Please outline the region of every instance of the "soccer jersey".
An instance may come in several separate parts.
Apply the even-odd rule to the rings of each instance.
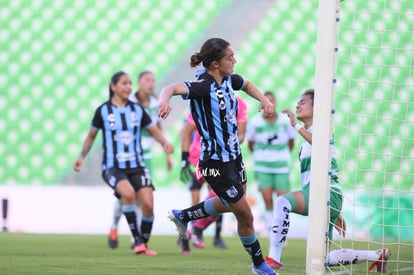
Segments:
[[[268,122],[264,119],[262,114],[257,114],[248,122],[246,135],[248,140],[254,142],[253,158],[254,160],[254,170],[258,172],[277,174],[280,173],[289,173],[291,157],[289,146],[289,140],[296,138],[296,130],[290,126],[290,122],[286,114],[278,113],[275,122],[271,123]]]
[[[183,99],[190,99],[190,107],[191,113],[201,138],[201,147],[200,160],[205,161],[211,159],[218,160],[225,162],[234,160],[240,155],[241,151],[237,134],[237,120],[238,104],[233,90],[239,90],[244,86],[244,81],[242,77],[236,74],[231,76],[225,77],[220,86],[212,76],[207,73],[202,73],[197,80],[184,82],[187,88],[187,94],[183,95]]]
[[[124,107],[118,107],[107,101],[97,108],[93,118],[91,127],[97,130],[102,129],[103,133],[103,146],[102,169],[115,168],[123,169],[130,168],[145,167],[143,160],[141,144],[141,129],[146,128],[152,125],[151,119],[141,105],[129,101]]]
[[[145,160],[152,158],[152,155],[151,148],[154,143],[154,138],[150,135],[148,131],[141,131],[141,143],[143,152],[143,156]],[[155,123],[157,123],[161,121],[161,120],[158,115],[158,111],[157,107],[159,102],[158,99],[153,96],[150,96],[149,100],[149,104],[145,109],[145,110],[151,118],[151,120]],[[133,102],[138,103],[135,93],[131,93],[129,97],[129,101],[130,100]]]
[[[200,136],[196,130],[195,134],[190,147],[189,150],[189,160],[195,167],[197,164],[200,156],[201,146]],[[246,122],[248,117],[247,114],[247,105],[245,101],[239,97],[236,97],[238,103],[237,122]],[[186,118],[187,122],[193,125],[195,125],[195,123],[192,117],[191,113],[189,113]]]
[[[303,187],[310,183],[311,156],[312,147],[310,143],[305,140],[300,149],[299,158],[300,162],[301,178],[302,187]],[[335,147],[331,144],[331,152],[332,156],[331,163],[331,187],[335,187],[340,189],[340,185],[338,181],[338,168],[336,160],[337,155]],[[311,126],[307,130],[311,132],[313,127]]]

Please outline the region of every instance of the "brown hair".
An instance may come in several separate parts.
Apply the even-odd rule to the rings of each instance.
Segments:
[[[218,61],[225,56],[225,52],[226,48],[231,44],[224,39],[218,38],[211,38],[205,41],[200,50],[201,51],[192,55],[190,59],[190,65],[192,68],[202,64],[203,67],[208,68],[213,61]]]

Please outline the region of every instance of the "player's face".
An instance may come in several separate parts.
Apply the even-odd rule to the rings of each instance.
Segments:
[[[229,45],[225,51],[225,53],[224,57],[221,58],[218,64],[219,64],[219,70],[222,76],[228,76],[234,73],[234,65],[236,62],[236,60],[234,56],[234,53],[231,47]]]
[[[125,74],[121,76],[119,80],[116,84],[110,84],[112,85],[112,89],[114,92],[115,96],[116,96],[124,100],[127,100],[129,96],[132,91],[132,83],[130,77],[127,75]]]
[[[308,119],[312,119],[313,117],[313,103],[312,99],[310,95],[303,95],[299,100],[296,107],[296,115],[297,119],[302,121]]]
[[[153,73],[144,73],[146,74],[142,75],[138,82],[139,90],[141,92],[145,93],[145,95],[149,95],[153,94],[155,85],[155,78]]]

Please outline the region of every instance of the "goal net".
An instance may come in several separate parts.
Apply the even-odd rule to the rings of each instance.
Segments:
[[[340,170],[339,176],[343,191],[343,215],[347,223],[347,235],[341,238],[337,233],[329,243],[327,250],[342,249],[376,250],[387,247],[392,252],[388,262],[387,274],[414,274],[413,244],[414,220],[413,204],[414,198],[414,2],[410,0],[347,0],[340,2],[336,22],[336,38],[337,48],[334,87],[335,97],[334,101],[335,111],[333,126],[334,142],[338,152],[337,158]],[[326,274],[367,274],[370,262],[329,267],[325,256]]]

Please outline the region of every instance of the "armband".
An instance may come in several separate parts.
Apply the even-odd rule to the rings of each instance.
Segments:
[[[293,127],[298,131],[303,128],[303,126],[298,124],[297,124]]]

